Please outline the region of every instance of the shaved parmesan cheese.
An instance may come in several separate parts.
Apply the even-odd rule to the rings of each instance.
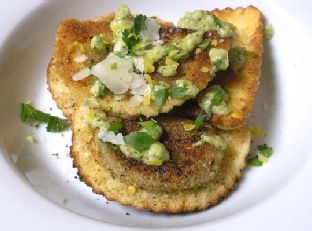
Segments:
[[[147,29],[142,31],[141,33],[142,39],[143,44],[146,45],[151,44],[155,45],[158,44],[162,44],[162,40],[160,40],[159,32],[160,26],[160,25],[156,23],[153,19],[149,18],[148,17],[146,21]]]
[[[81,63],[87,60],[89,58],[87,56],[83,54],[84,55],[79,56],[75,58],[74,59],[75,62],[80,63]]]
[[[143,100],[143,96],[139,95],[133,95],[130,99],[128,103],[129,106],[132,107],[138,106]]]
[[[82,69],[82,70],[78,72],[73,74],[72,77],[72,78],[74,81],[78,81],[83,79],[87,77],[91,74],[91,72],[89,68],[86,68]]]
[[[115,94],[123,94],[127,92],[132,81],[133,77],[133,68],[132,64],[129,60],[123,59],[115,55],[111,55],[104,60],[98,63],[91,69],[91,73],[100,79],[105,85],[109,89]]]
[[[112,131],[105,131],[101,130],[98,135],[98,137],[101,141],[106,142],[113,143],[111,144],[120,145],[125,144],[123,137],[121,133],[116,134]]]
[[[130,60],[132,61],[134,65],[136,70],[142,73],[144,72],[144,59],[141,57],[134,57]]]

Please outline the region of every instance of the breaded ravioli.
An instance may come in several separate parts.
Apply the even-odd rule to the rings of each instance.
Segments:
[[[129,47],[126,56],[123,50],[119,52],[120,47],[118,42],[122,41],[129,45],[135,43],[130,34],[125,40],[124,30],[122,39],[116,42],[113,48],[108,49],[105,54],[97,52],[92,43],[95,37],[100,38],[105,38],[106,45],[115,43],[116,36],[112,30],[112,21],[116,19],[114,13],[106,16],[99,17],[94,21],[81,21],[74,19],[65,20],[59,24],[56,35],[55,51],[48,69],[48,85],[53,97],[66,116],[70,116],[76,106],[87,102],[103,109],[111,114],[123,117],[135,117],[141,115],[149,117],[170,111],[175,106],[180,105],[188,99],[195,97],[199,91],[205,88],[218,70],[214,65],[214,61],[209,55],[210,50],[230,50],[232,36],[222,37],[215,31],[204,32],[187,29],[175,28],[172,23],[163,21],[159,19],[153,19],[160,27],[159,32],[159,40],[154,41],[151,50],[137,51],[134,56]],[[116,86],[118,74],[107,77],[103,71],[109,65],[111,72],[118,70],[121,60],[134,63],[133,78],[123,85],[129,85],[129,90],[125,92]],[[94,95],[94,90],[102,76],[105,83],[103,87],[104,91],[103,95]],[[86,73],[85,79],[80,77]],[[136,44],[133,49],[140,46]],[[144,55],[138,57],[142,52]],[[137,89],[133,85],[137,84]]]
[[[95,193],[101,194],[110,200],[115,200],[124,205],[130,205],[139,209],[145,209],[157,212],[187,212],[204,209],[216,204],[228,195],[230,191],[234,189],[237,181],[240,177],[242,169],[245,167],[246,162],[245,158],[249,152],[250,142],[250,135],[248,129],[243,129],[228,131],[217,130],[217,134],[226,142],[226,148],[224,151],[224,156],[219,164],[219,170],[214,177],[199,186],[198,184],[190,185],[186,190],[182,184],[180,189],[170,177],[178,179],[178,175],[169,175],[164,172],[167,181],[173,182],[171,190],[154,190],[158,183],[162,186],[170,187],[171,184],[166,185],[165,182],[160,181],[162,172],[148,171],[148,165],[142,173],[138,172],[136,165],[128,180],[126,175],[122,180],[119,174],[113,174],[111,169],[107,169],[109,156],[114,155],[118,156],[117,150],[113,153],[112,148],[108,145],[99,144],[96,129],[91,128],[86,119],[86,109],[82,107],[75,112],[72,122],[73,132],[73,145],[71,149],[71,155],[74,159],[74,165],[78,168],[78,172],[80,179],[90,186]],[[208,169],[201,160],[200,153],[196,153],[195,149],[189,146],[191,150],[189,154],[194,156],[185,157],[185,167],[192,162],[187,162],[187,158],[191,161],[197,158],[199,162],[197,165],[198,171],[202,171],[201,177],[204,177],[204,169]],[[152,177],[154,173],[155,187],[149,185],[146,189],[141,175],[145,173]],[[164,117],[159,120],[160,123],[172,124],[176,122],[181,126],[179,121]],[[184,144],[180,142],[179,146],[171,146],[184,153],[176,155],[186,155]],[[183,177],[193,177],[191,176],[185,176],[186,170],[181,169],[181,173],[180,177],[183,183]],[[192,137],[196,134],[189,133],[189,134],[181,134],[182,137]],[[203,158],[214,149],[211,149],[207,152],[202,152]],[[181,128],[177,128],[172,134],[175,136]],[[129,130],[135,129],[135,125],[128,125]],[[120,158],[116,157],[114,161],[119,161],[127,163]],[[139,187],[133,185],[140,183],[144,184]],[[194,172],[190,171],[190,175],[195,174]],[[128,166],[133,166],[129,161]],[[160,167],[159,170],[167,170]],[[179,163],[179,161],[171,160],[174,162]],[[172,172],[175,171],[173,164]],[[129,181],[131,177],[134,182]],[[206,176],[209,178],[209,171]],[[170,131],[172,127],[168,125]],[[151,181],[146,181],[148,185]],[[168,140],[172,139],[169,135]],[[133,170],[129,169],[128,173]]]
[[[222,10],[214,10],[213,13],[223,20],[231,23],[236,27],[235,35],[234,48],[241,48],[245,52],[245,62],[240,70],[229,69],[223,72],[219,72],[214,80],[210,84],[208,88],[212,85],[216,84],[221,86],[227,94],[228,98],[227,104],[231,110],[228,114],[224,115],[213,114],[210,121],[212,125],[225,130],[239,128],[244,126],[253,107],[256,92],[258,87],[261,68],[263,48],[263,17],[260,11],[256,8],[252,6],[245,8],[239,8],[233,9],[229,8]],[[172,113],[190,118],[194,118],[203,113],[196,100],[190,100],[180,107],[176,107]],[[238,56],[243,54],[234,53],[234,55]],[[241,57],[233,57],[238,59]]]
[[[224,149],[218,148],[208,143],[198,146],[193,146],[197,141],[201,139],[201,136],[208,133],[210,134],[216,132],[214,129],[206,124],[198,131],[195,130],[189,131],[184,130],[184,125],[190,124],[192,121],[166,115],[153,118],[164,131],[160,140],[168,150],[170,155],[170,159],[159,166],[147,165],[139,161],[127,157],[122,153],[113,149],[109,150],[110,144],[104,144],[98,140],[94,140],[97,144],[100,150],[103,150],[103,161],[104,167],[110,171],[113,176],[119,179],[124,183],[131,184],[136,187],[143,188],[147,190],[166,191],[181,190],[198,187],[210,181],[215,177],[219,170],[220,164],[224,155]],[[123,121],[124,133],[129,133],[140,129],[138,121]]]

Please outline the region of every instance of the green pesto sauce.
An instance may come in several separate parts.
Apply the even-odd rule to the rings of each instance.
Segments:
[[[220,21],[217,17],[205,11],[201,10],[197,10],[192,12],[187,12],[180,20],[179,18],[178,25],[179,27],[192,29],[206,31],[212,30],[216,30],[221,37],[228,37],[233,35],[233,25],[229,23]]]
[[[232,111],[226,103],[228,97],[226,92],[218,85],[214,85],[202,92],[200,94],[197,98],[198,103],[200,107],[204,110],[206,114],[210,115],[212,113],[220,115],[224,115],[228,114]],[[221,101],[216,104],[218,105],[214,105],[213,99],[215,99],[216,95],[220,96],[221,94]]]
[[[231,69],[236,73],[238,73],[244,66],[246,62],[247,58],[247,52],[246,48],[238,46],[236,47],[232,47],[229,51],[229,64]]]
[[[161,143],[160,142],[156,142],[151,145],[149,149],[143,152],[139,152],[132,147],[128,144],[119,145],[120,150],[126,157],[131,158],[142,161],[144,163],[148,165],[154,165],[158,166],[162,164],[162,163],[170,158],[169,153],[165,146]]]
[[[266,25],[264,29],[264,38],[265,40],[269,40],[272,39],[272,38],[274,34],[274,30],[272,26],[273,25]]]
[[[132,27],[133,26],[134,18],[129,9],[126,5],[120,5],[117,9],[115,13],[115,16],[110,25],[111,28],[113,32],[115,40],[116,40],[120,39],[121,35],[122,32],[126,29],[128,29]]]
[[[221,70],[226,70],[228,67],[229,66],[228,51],[224,49],[220,48],[212,48],[211,50],[210,48],[209,55],[210,59],[213,66],[213,71],[215,72]]]
[[[200,140],[196,142],[193,146],[201,146],[205,144],[206,143],[208,143],[219,149],[224,150],[225,150],[227,146],[225,142],[220,136],[211,134],[205,134],[207,135],[202,135]]]
[[[177,74],[177,68],[179,64],[173,64],[169,65],[165,65],[161,66],[157,69],[157,72],[161,74],[166,77],[168,77],[173,76]]]

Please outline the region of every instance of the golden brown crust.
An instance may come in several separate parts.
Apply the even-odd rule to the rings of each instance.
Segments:
[[[241,174],[241,170],[245,167],[246,163],[245,159],[249,151],[250,141],[250,135],[247,129],[234,130],[225,132],[220,130],[218,134],[226,141],[228,145],[225,156],[221,164],[221,168],[216,178],[204,186],[198,188],[168,192],[149,191],[138,187],[135,194],[128,194],[128,188],[129,184],[122,183],[118,178],[114,178],[108,170],[104,167],[103,152],[105,155],[105,150],[101,149],[93,139],[93,132],[84,121],[84,116],[83,107],[75,113],[73,123],[73,145],[71,149],[71,155],[74,160],[74,166],[78,168],[78,172],[80,179],[90,186],[95,193],[102,194],[109,200],[115,200],[124,205],[130,205],[136,208],[141,209],[150,210],[156,212],[169,212],[173,213],[182,212],[188,212],[205,209],[217,203],[224,198],[234,189]]]
[[[112,32],[109,27],[113,14],[109,15],[97,18],[96,21],[79,21],[75,19],[69,19],[60,23],[57,31],[55,47],[55,52],[48,68],[48,85],[53,97],[66,116],[70,116],[77,105],[83,103],[90,95],[90,89],[94,82],[95,78],[91,76],[81,81],[72,81],[72,75],[82,69],[92,64],[88,65],[76,63],[73,59],[75,53],[75,49],[69,49],[74,42],[82,43],[88,53],[87,56],[94,57],[94,64],[102,59],[93,51],[87,48],[90,38],[95,35],[101,33],[112,40]],[[154,116],[160,113],[165,113],[171,110],[174,106],[178,106],[190,98],[194,98],[195,96],[184,97],[183,99],[175,99],[171,98],[166,101],[161,110],[158,110],[153,102],[149,105],[141,105],[134,107],[128,104],[129,100],[128,95],[123,99],[117,101],[111,93],[107,93],[105,98],[99,101],[101,108],[113,115],[124,117],[144,115],[149,117]],[[182,63],[179,67],[179,73],[184,74],[177,78],[165,78],[156,73],[151,74],[152,79],[162,80],[172,84],[177,79],[188,79],[195,83],[200,90],[204,89],[212,79],[211,73],[205,73],[200,70],[204,67],[211,68],[211,64],[208,58],[207,51],[203,51],[192,58]],[[168,41],[173,41],[179,38],[185,37],[189,32],[178,32],[174,29],[169,30],[170,23],[158,20],[162,25]],[[231,38],[221,38],[215,33],[207,32],[204,36],[218,41],[216,47],[220,47],[229,50],[231,43]],[[170,30],[174,33],[169,33]]]
[[[166,161],[161,166],[155,166],[147,165],[139,161],[127,157],[118,151],[114,150],[108,145],[102,143],[95,138],[95,142],[97,142],[99,147],[103,147],[106,153],[102,155],[104,167],[122,182],[126,183],[149,190],[167,191],[180,190],[197,187],[208,182],[216,176],[223,157],[223,150],[218,149],[207,143],[197,147],[193,147],[193,143],[197,142],[203,134],[214,133],[214,129],[209,126],[202,126],[201,131],[184,131],[183,124],[191,124],[192,121],[176,117],[171,117],[167,115],[160,118],[153,118],[158,121],[158,125],[162,127],[163,133],[160,142],[164,144],[170,154],[170,160]],[[137,127],[133,130],[132,128],[130,131],[141,129],[134,125],[137,122],[133,121],[132,123],[123,123],[124,127]]]
[[[235,9],[229,8],[222,10],[218,10],[211,11],[222,20],[229,22],[237,27],[235,42],[245,47],[247,51],[247,61],[243,69],[238,73],[227,71],[223,73],[218,73],[214,83],[220,84],[227,92],[229,96],[229,105],[233,111],[230,115],[213,115],[212,120],[212,124],[222,129],[231,129],[244,126],[252,109],[255,96],[258,87],[261,68],[263,48],[263,17],[261,12],[256,8],[252,6],[248,6],[247,8],[242,8],[240,7]]]

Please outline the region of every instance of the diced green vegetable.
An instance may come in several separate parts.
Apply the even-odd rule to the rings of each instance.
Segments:
[[[251,166],[258,166],[256,167],[262,166],[262,161],[259,160],[258,157],[253,157],[248,160],[248,165]]]
[[[103,37],[104,36],[99,35],[95,35],[97,36],[92,37],[90,44],[90,46],[91,48],[96,50],[100,52],[105,52],[107,48],[106,43],[105,45],[105,41]]]
[[[194,122],[195,126],[195,129],[198,130],[202,124],[207,118],[207,116],[208,115],[205,114],[197,116]]]
[[[167,89],[160,89],[156,91],[155,90],[153,96],[155,103],[156,107],[160,110],[162,107],[164,103],[167,96]]]
[[[272,26],[273,25],[266,25],[264,29],[264,33],[263,35],[265,40],[269,40],[273,38],[271,37],[273,37],[275,32]]]
[[[261,154],[266,157],[270,157],[272,155],[273,151],[273,150],[272,148],[267,146],[268,145],[264,143],[263,145],[259,145],[257,148],[260,153]]]
[[[125,143],[129,144],[130,145],[135,149],[140,152],[142,152],[148,149],[153,143],[158,142],[146,132],[132,132],[126,136],[124,136]]]
[[[146,132],[155,139],[158,141],[162,133],[162,128],[158,125],[156,121],[152,120],[147,121],[139,122],[139,124],[144,128],[140,130],[143,132]]]
[[[114,121],[110,123],[110,126],[107,131],[113,131],[116,135],[122,128],[122,122],[120,121]]]
[[[186,87],[179,87],[175,85],[171,88],[171,93],[173,98],[175,99],[179,99],[184,97],[185,95],[186,89],[187,91]]]

